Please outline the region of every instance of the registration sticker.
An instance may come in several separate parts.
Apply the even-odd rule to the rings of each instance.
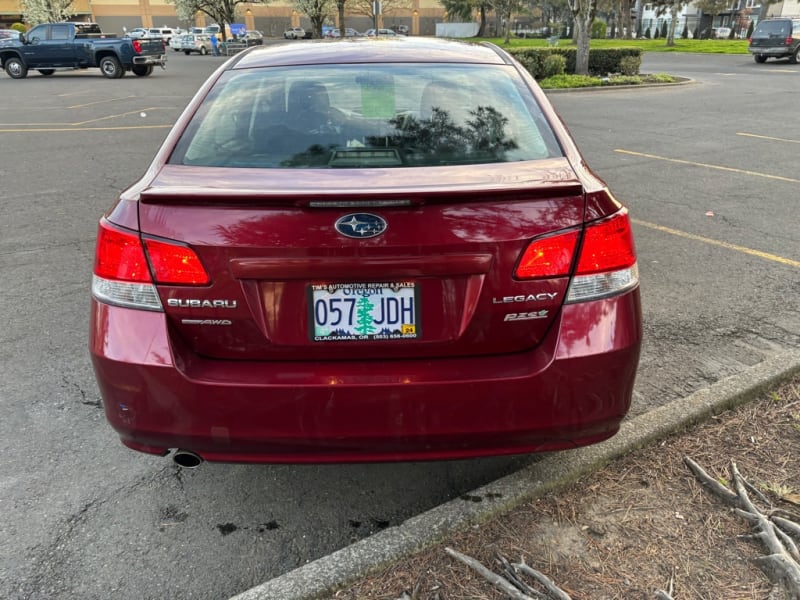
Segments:
[[[419,310],[419,290],[416,282],[402,281],[398,282],[312,284],[308,286],[310,336],[313,341],[361,341],[418,339],[420,335]]]

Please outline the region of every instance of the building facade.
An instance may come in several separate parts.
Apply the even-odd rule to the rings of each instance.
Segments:
[[[193,22],[181,21],[177,16],[174,5],[164,0],[75,0],[73,4],[75,15],[71,20],[97,22],[104,32],[120,33],[139,27],[164,27],[188,29],[193,26],[203,26],[207,24],[203,15],[198,15]],[[267,4],[241,4],[241,23],[245,24],[247,29],[258,30],[268,37],[282,37],[282,32],[296,25],[311,29],[310,19],[296,11],[291,0],[276,0]],[[378,27],[388,28],[405,25],[411,35],[435,35],[435,24],[444,20],[444,10],[437,0],[409,0],[409,7],[389,14],[378,15]],[[22,22],[22,5],[20,0],[0,0],[0,28],[5,28],[15,22]],[[346,13],[346,26],[362,31],[374,27],[374,20],[369,16]],[[329,25],[337,27],[338,15],[334,9],[331,15]]]

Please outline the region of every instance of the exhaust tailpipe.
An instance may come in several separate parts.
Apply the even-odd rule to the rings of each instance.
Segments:
[[[203,459],[195,453],[184,449],[177,449],[173,455],[173,462],[182,468],[193,469],[198,467],[203,463]]]

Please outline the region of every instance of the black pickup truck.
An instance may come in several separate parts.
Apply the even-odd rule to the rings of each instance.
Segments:
[[[105,77],[113,79],[121,78],[128,70],[141,77],[150,76],[155,65],[165,67],[166,55],[162,40],[120,38],[101,34],[97,27],[89,31],[78,23],[66,23],[38,24],[17,40],[13,39],[0,41],[0,65],[12,79],[26,78],[29,70],[34,69],[45,76],[51,75],[57,70],[99,68]]]

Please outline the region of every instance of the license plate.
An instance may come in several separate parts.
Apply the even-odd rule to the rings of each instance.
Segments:
[[[312,341],[361,341],[418,339],[420,335],[419,316],[419,291],[416,282],[399,282],[311,284],[308,288],[310,315],[310,333]]]

